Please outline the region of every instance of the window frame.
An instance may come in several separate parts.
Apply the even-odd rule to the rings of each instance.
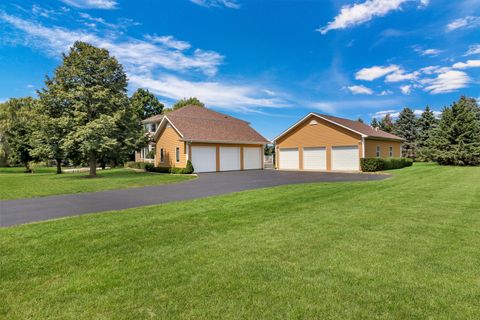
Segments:
[[[393,146],[389,146],[389,157],[393,157],[394,155],[394,151]]]
[[[381,157],[381,147],[382,146],[378,145],[376,147],[376,157],[379,158]]]
[[[176,147],[175,150],[175,155],[176,159],[175,159],[177,163],[180,162],[180,147]]]
[[[163,163],[164,163],[164,149],[162,148],[160,148],[160,162]]]

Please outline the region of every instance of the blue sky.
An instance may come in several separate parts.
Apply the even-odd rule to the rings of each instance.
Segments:
[[[177,0],[148,1],[108,0],[23,0],[2,2],[0,9],[0,100],[36,94],[35,90],[42,87],[45,75],[51,75],[61,58],[75,40],[82,40],[110,50],[124,66],[130,80],[130,92],[141,86],[153,92],[167,105],[182,97],[197,96],[211,108],[250,121],[254,127],[268,138],[272,138],[311,110],[354,119],[361,116],[365,121],[389,112],[394,114],[406,106],[419,111],[428,104],[436,111],[463,95],[480,98],[480,1],[408,0]]]

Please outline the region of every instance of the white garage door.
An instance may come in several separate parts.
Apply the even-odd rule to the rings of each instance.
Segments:
[[[307,148],[303,148],[303,158],[304,164],[303,168],[306,170],[326,170],[326,148],[324,147],[311,147]]]
[[[241,169],[240,158],[240,148],[238,147],[220,147],[220,171],[228,171],[239,170]]]
[[[244,169],[246,170],[257,169],[261,169],[263,168],[262,161],[262,150],[264,149],[257,147],[244,147],[243,151],[244,155]]]
[[[359,170],[359,150],[357,146],[339,146],[337,147],[332,147],[332,170],[355,171]]]
[[[192,158],[192,164],[194,168],[195,172],[212,172],[216,171],[216,147],[206,146],[192,146],[191,150]]]
[[[298,148],[281,148],[283,149],[279,149],[280,155],[279,159],[280,161],[279,165],[281,170],[282,169],[291,169],[298,170],[299,168],[299,157]]]

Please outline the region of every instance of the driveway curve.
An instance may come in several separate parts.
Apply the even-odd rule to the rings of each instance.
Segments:
[[[0,201],[0,226],[9,226],[89,213],[125,209],[204,197],[260,188],[291,184],[325,182],[370,181],[387,179],[389,175],[354,173],[310,172],[263,170],[253,170],[251,171],[241,171],[199,174],[197,179],[176,184],[172,184],[96,192],[14,200]]]

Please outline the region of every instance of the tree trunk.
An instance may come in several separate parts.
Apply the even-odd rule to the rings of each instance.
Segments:
[[[61,159],[55,159],[56,161],[56,174],[62,174]]]
[[[102,170],[105,170],[106,166],[106,162],[105,161],[101,161],[101,166]]]
[[[29,162],[26,162],[24,163],[25,167],[25,173],[32,173],[32,170],[30,169]]]
[[[97,164],[96,153],[93,151],[90,152],[89,163],[90,171],[89,176],[91,177],[95,177],[97,176],[96,171]]]

